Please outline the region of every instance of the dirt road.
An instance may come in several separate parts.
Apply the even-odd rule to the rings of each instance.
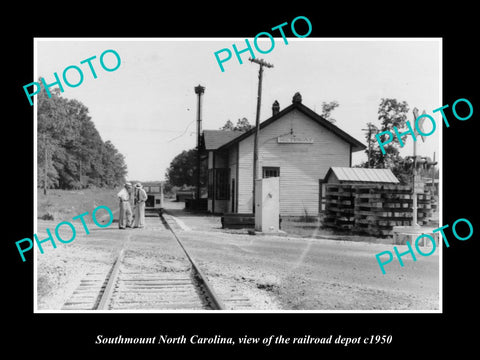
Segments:
[[[281,309],[326,310],[379,310],[429,310],[438,309],[438,256],[422,258],[416,262],[405,260],[405,268],[392,262],[385,275],[381,273],[374,255],[380,251],[388,249],[388,246],[321,240],[292,239],[281,237],[238,235],[225,236],[218,234],[201,234],[193,232],[180,234],[186,245],[205,270],[210,279],[217,278],[249,283],[260,289],[268,291],[279,301]]]
[[[196,216],[180,210],[178,204],[172,203],[169,211],[176,221],[175,230],[219,294],[233,288],[250,298],[255,310],[263,311],[300,310],[439,310],[439,260],[438,251],[428,257],[419,257],[414,263],[409,255],[404,257],[405,266],[401,267],[396,260],[386,266],[386,275],[382,274],[374,255],[385,250],[392,250],[392,245],[332,240],[295,238],[287,236],[256,235],[222,230],[219,218],[214,216]],[[115,223],[106,229],[93,229],[89,235],[80,236],[70,244],[60,244],[57,249],[47,249],[44,254],[37,254],[38,284],[38,309],[60,309],[84,273],[92,270],[103,271],[109,267],[119,249],[127,242],[130,251],[138,255],[138,267],[160,270],[177,266],[178,249],[174,242],[168,241],[158,218],[149,218],[146,229],[118,230]],[[54,227],[56,223],[39,220],[39,228]]]

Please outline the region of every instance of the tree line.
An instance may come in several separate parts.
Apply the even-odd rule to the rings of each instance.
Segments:
[[[77,189],[91,186],[102,187],[115,187],[124,182],[127,171],[124,157],[115,147],[111,141],[103,141],[90,116],[88,108],[78,100],[61,98],[59,88],[50,89],[51,97],[47,96],[45,88],[37,95],[37,186],[42,188],[69,189]]]

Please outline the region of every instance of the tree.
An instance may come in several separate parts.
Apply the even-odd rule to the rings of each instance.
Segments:
[[[391,142],[384,146],[385,155],[383,154],[377,141],[375,135],[382,132],[387,131],[394,133],[394,126],[400,131],[406,128],[407,114],[409,110],[408,104],[404,101],[401,102],[395,99],[387,98],[382,98],[379,105],[378,114],[378,119],[380,122],[380,126],[377,126],[371,122],[367,123],[366,138],[368,146],[365,151],[369,160],[359,166],[361,167],[382,168],[390,168],[403,184],[408,183],[411,175],[411,168],[409,162],[401,156],[399,152],[400,144],[398,139],[395,135]]]
[[[123,155],[119,153],[111,141],[106,141],[103,145],[101,155],[101,161],[103,173],[101,177],[103,184],[109,187],[115,187],[125,182],[125,177],[127,173],[127,168],[125,164],[125,160]]]
[[[243,117],[242,119],[238,119],[236,125],[234,126],[232,121],[231,120],[227,120],[223,127],[219,128],[222,130],[237,131],[247,131],[249,130],[254,126],[250,125],[250,124],[247,118]]]
[[[224,126],[219,129],[221,130],[227,130],[231,131],[234,130],[234,125],[231,120],[227,120],[227,121],[224,125]]]
[[[235,125],[234,130],[244,131],[248,131],[249,130],[253,127],[249,122],[247,118],[243,117],[242,119],[238,119],[237,122],[236,127]]]
[[[44,88],[38,95],[37,131],[38,135],[37,149],[38,179],[37,186],[52,188],[72,189],[79,188],[89,185],[113,187],[123,182],[126,174],[126,167],[123,155],[119,154],[113,145],[108,142],[104,143],[91,118],[87,106],[74,99],[67,99],[60,96],[59,88],[53,88],[49,98]]]
[[[395,99],[382,98],[379,107],[378,114],[378,118],[380,121],[380,132],[391,131],[389,132],[394,133],[394,126],[399,130],[403,130],[406,126],[407,114],[409,110],[408,104],[404,101],[400,102]],[[376,161],[383,168],[388,167],[392,168],[398,160],[400,162],[399,148],[400,144],[398,138],[394,135],[392,142],[391,142],[383,147],[386,153],[387,154],[383,155],[377,140],[374,153]]]
[[[366,125],[373,130],[367,132],[366,136],[367,142],[370,146],[370,167],[377,168],[390,168],[394,167],[395,163],[400,160],[399,150],[400,144],[398,139],[395,135],[391,142],[383,146],[385,154],[383,154],[377,141],[375,135],[382,132],[389,131],[394,134],[394,126],[400,131],[406,128],[407,114],[409,110],[408,104],[404,101],[400,102],[395,99],[382,98],[378,110],[378,118],[381,124],[378,127],[371,123]],[[368,157],[369,147],[367,147],[366,152]]]
[[[322,102],[322,112],[320,115],[324,118],[332,123],[335,123],[336,121],[335,119],[331,117],[331,113],[335,108],[339,106],[339,104],[336,100],[329,102]]]
[[[185,150],[176,156],[171,162],[169,167],[166,172],[165,176],[169,184],[173,186],[184,186],[182,185],[192,186],[196,185],[197,173],[197,151],[195,148],[187,151]]]
[[[58,186],[58,179],[59,175],[55,167],[53,166],[52,155],[55,149],[53,142],[49,141],[49,140],[45,134],[40,135],[42,136],[38,136],[37,147],[37,166],[38,170],[37,181],[37,186],[45,189],[50,188],[54,188]]]

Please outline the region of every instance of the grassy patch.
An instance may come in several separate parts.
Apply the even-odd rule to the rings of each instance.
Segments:
[[[42,190],[37,191],[37,217],[40,219],[58,221],[70,220],[74,217],[86,212],[90,214],[97,207],[103,205],[109,207],[113,213],[118,207],[118,200],[116,195],[120,189],[111,189],[91,188],[93,189],[71,190],[59,190],[53,189],[47,191],[47,195],[44,195]],[[85,217],[86,221],[92,217]]]
[[[302,217],[286,217],[282,218],[281,229],[287,233],[292,235],[296,235],[302,237],[312,237],[320,232],[326,235],[327,230],[321,228],[321,222],[319,218],[306,218]]]
[[[386,238],[384,239],[372,236],[354,235],[347,231],[333,231],[332,229],[322,228],[322,221],[321,217],[309,217],[307,218],[303,217],[286,217],[282,218],[281,229],[291,236],[306,238],[313,238],[337,240],[360,242],[381,243],[390,244],[394,241],[390,238]]]

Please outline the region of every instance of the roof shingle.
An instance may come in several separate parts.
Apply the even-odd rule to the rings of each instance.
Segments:
[[[358,182],[367,183],[399,183],[399,181],[390,169],[383,169],[361,168],[339,167],[331,167],[326,176],[325,179],[329,176],[332,171],[340,181]]]
[[[203,135],[205,147],[206,150],[214,150],[229,142],[242,134],[246,131],[234,130],[204,130]]]

